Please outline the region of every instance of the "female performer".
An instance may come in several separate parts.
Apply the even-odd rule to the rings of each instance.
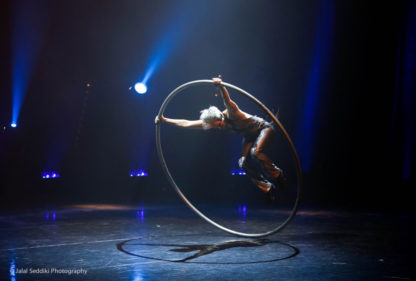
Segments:
[[[259,117],[247,113],[241,110],[237,105],[230,97],[226,88],[221,84],[222,80],[219,78],[213,78],[214,85],[220,86],[222,98],[226,109],[221,112],[215,105],[201,111],[200,120],[173,119],[162,116],[160,119],[156,117],[155,121],[156,125],[160,122],[171,124],[182,128],[195,129],[202,129],[206,130],[214,128],[239,134],[243,137],[241,157],[238,162],[239,166],[251,179],[260,189],[267,193],[268,197],[271,202],[275,201],[276,197],[276,186],[280,188],[284,186],[284,178],[282,170],[276,166],[270,158],[265,154],[265,149],[271,142],[274,136],[275,132],[272,124]]]

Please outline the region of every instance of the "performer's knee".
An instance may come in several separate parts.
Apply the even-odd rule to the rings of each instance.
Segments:
[[[250,149],[250,154],[252,158],[258,160],[260,155],[261,151],[260,151],[255,147],[254,147]]]

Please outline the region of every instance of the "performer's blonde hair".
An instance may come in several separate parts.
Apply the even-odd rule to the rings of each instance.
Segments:
[[[210,107],[201,111],[200,120],[202,120],[202,125],[205,130],[212,128],[212,123],[216,121],[221,121],[223,120],[223,116],[221,111],[216,107],[214,106],[210,106]]]

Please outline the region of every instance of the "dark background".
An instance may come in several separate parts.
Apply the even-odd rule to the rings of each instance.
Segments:
[[[164,98],[177,86],[191,80],[210,78],[221,74],[224,80],[250,92],[279,114],[279,118],[293,138],[302,159],[310,154],[310,165],[305,167],[304,206],[355,208],[373,208],[392,211],[410,209],[410,190],[414,183],[415,167],[403,178],[404,156],[416,157],[412,146],[405,146],[411,135],[404,133],[414,129],[414,94],[404,87],[404,79],[414,87],[414,71],[407,77],[406,61],[414,64],[415,57],[406,55],[408,41],[406,36],[415,6],[412,2],[386,3],[367,1],[90,1],[34,1],[38,24],[31,55],[35,62],[29,76],[27,89],[16,129],[8,128],[12,112],[13,23],[14,1],[6,1],[1,3],[0,98],[1,148],[0,200],[3,208],[30,207],[52,204],[90,202],[128,203],[178,201],[163,173],[156,155],[153,121]],[[231,200],[244,180],[229,175],[239,151],[239,138],[224,136],[216,132],[185,132],[164,126],[162,139],[167,160],[182,186],[189,186],[195,197],[210,202]],[[177,118],[198,118],[198,111],[210,104],[221,105],[212,88],[195,88],[201,95],[184,94],[170,104],[165,116]],[[304,113],[310,106],[306,102],[316,63],[320,61],[313,110],[313,129],[311,134],[303,134]],[[142,78],[153,56],[160,57],[160,62],[148,84],[149,92],[142,97],[129,90],[130,85]],[[41,179],[41,172],[48,169],[57,170],[62,177],[54,181]],[[256,107],[234,93],[234,97],[245,111],[256,112]],[[145,178],[129,178],[129,170],[143,168],[150,174]],[[220,197],[207,196],[217,190]],[[241,195],[250,197],[250,191]]]

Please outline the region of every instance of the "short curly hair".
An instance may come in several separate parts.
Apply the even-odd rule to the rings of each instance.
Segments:
[[[202,125],[205,130],[212,128],[212,123],[216,121],[221,121],[223,120],[223,116],[221,111],[216,107],[214,106],[210,106],[210,107],[201,111],[200,120],[202,120]]]

